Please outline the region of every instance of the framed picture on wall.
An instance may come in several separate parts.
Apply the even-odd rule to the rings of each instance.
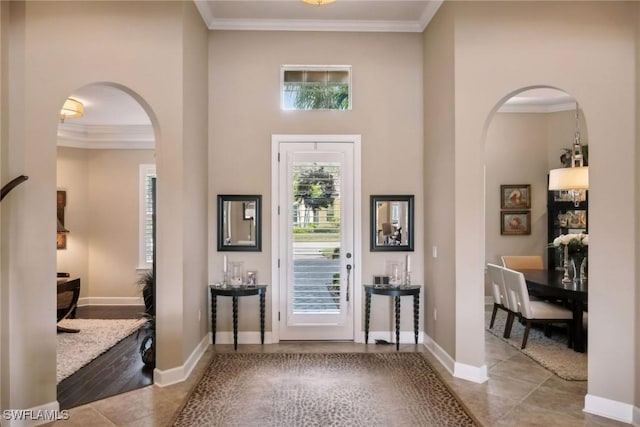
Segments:
[[[500,185],[500,191],[501,209],[507,210],[510,209],[519,210],[531,208],[531,186],[528,184],[521,184],[517,185]]]
[[[501,214],[501,235],[527,235],[531,234],[531,215],[529,211],[503,211]]]

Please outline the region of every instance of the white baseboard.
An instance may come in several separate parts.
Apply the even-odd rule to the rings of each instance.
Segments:
[[[206,350],[209,345],[210,338],[210,334],[205,335],[189,356],[183,365],[166,370],[154,369],[154,384],[160,387],[164,387],[173,384],[181,382],[187,379]]]
[[[238,344],[261,344],[260,331],[250,331],[248,332],[238,332]],[[233,333],[229,331],[216,332],[216,344],[233,344]],[[272,338],[271,332],[265,331],[264,343],[269,344],[273,343]],[[209,343],[212,343],[211,334],[209,332]]]
[[[639,425],[638,415],[640,411],[635,407],[633,405],[608,399],[590,394],[585,395],[585,403],[584,412],[628,423],[632,423],[635,425]]]
[[[54,401],[28,409],[17,410],[11,409],[3,411],[2,416],[2,426],[11,427],[29,427],[52,423],[52,421],[69,419],[69,412],[66,410],[60,411],[58,401]]]
[[[445,368],[452,375],[454,375],[455,366],[455,362],[453,358],[432,339],[428,334],[424,333],[424,340],[425,346],[431,353]]]
[[[633,416],[632,425],[636,426],[640,426],[640,407],[635,406],[633,412]]]
[[[488,381],[488,377],[487,366],[485,365],[478,367],[457,362],[456,361],[454,369],[454,375],[455,377],[474,382],[479,384]]]
[[[432,354],[447,370],[454,377],[478,383],[485,383],[488,379],[487,367],[484,365],[477,367],[457,362],[429,336],[425,332],[424,339],[425,346]]]
[[[78,306],[104,305],[121,306],[144,305],[143,297],[83,297],[78,299]]]

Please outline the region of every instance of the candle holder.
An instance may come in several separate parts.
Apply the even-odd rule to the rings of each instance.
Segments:
[[[244,267],[244,263],[240,261],[230,262],[230,268],[229,281],[232,286],[239,286],[243,284],[244,280],[243,275]]]
[[[405,284],[406,286],[410,286],[411,284],[411,272],[409,271],[408,270],[405,274]]]

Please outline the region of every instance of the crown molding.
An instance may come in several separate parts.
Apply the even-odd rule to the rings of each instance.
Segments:
[[[433,0],[435,1],[430,1],[425,9],[423,14],[420,19],[421,25],[421,32],[423,32],[431,21],[441,6],[444,2],[444,0]]]
[[[58,128],[57,139],[57,146],[62,147],[89,149],[155,149],[155,136],[151,125],[83,125],[67,123],[60,123]]]
[[[196,6],[209,30],[271,31],[320,31],[351,32],[423,32],[442,4],[444,0],[438,0],[429,2],[420,18],[414,21],[365,21],[347,20],[343,21],[333,20],[291,20],[285,19],[277,20],[245,19],[230,19],[216,18],[208,1],[194,0]]]
[[[319,20],[251,20],[229,19],[220,19],[214,18],[209,24],[209,30],[272,31],[308,31],[331,32],[422,32],[422,23],[418,21],[344,21],[327,20],[323,21]]]

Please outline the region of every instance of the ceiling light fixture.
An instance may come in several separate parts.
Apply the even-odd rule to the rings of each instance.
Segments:
[[[62,108],[60,112],[60,118],[61,122],[68,118],[79,118],[83,116],[84,108],[82,103],[72,98],[67,98],[64,103]]]
[[[554,169],[550,171],[549,178],[549,190],[558,191],[568,191],[570,195],[575,207],[579,206],[580,201],[585,200],[585,192],[589,187],[589,177],[588,166],[584,166],[584,160],[580,141],[579,122],[579,106],[576,102],[575,127],[575,135],[571,155],[571,166],[567,168]]]
[[[308,4],[310,4],[318,6],[327,4],[335,2],[337,0],[301,0],[304,2]]]

